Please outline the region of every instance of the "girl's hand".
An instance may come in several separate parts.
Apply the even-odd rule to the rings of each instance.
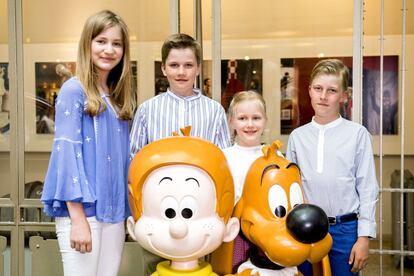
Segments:
[[[88,222],[84,213],[83,205],[81,203],[71,202],[66,202],[70,216],[71,222],[71,230],[70,239],[71,247],[77,251],[81,253],[92,252],[92,240],[90,226]]]
[[[91,252],[92,248],[92,240],[90,227],[88,222],[85,217],[84,219],[80,218],[81,219],[71,219],[71,232],[70,237],[71,247],[80,252],[81,253]]]

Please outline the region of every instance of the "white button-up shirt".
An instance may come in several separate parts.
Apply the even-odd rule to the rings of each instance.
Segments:
[[[300,167],[305,196],[308,202],[319,206],[330,216],[336,216],[354,212],[359,214],[358,223],[358,236],[365,236],[376,237],[375,206],[378,195],[378,186],[375,173],[375,166],[373,157],[371,137],[368,131],[361,125],[340,117],[336,120],[326,125],[320,125],[314,121],[296,129],[292,132],[289,138],[286,157]]]

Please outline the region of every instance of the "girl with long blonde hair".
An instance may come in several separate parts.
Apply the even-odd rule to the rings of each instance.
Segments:
[[[112,11],[104,10],[93,15],[87,19],[79,43],[76,76],[66,81],[59,92],[56,102],[55,136],[42,196],[42,200],[46,214],[55,217],[57,234],[65,275],[105,275],[112,276],[117,275],[121,259],[125,235],[124,221],[130,214],[127,196],[127,176],[129,164],[129,134],[128,121],[132,116],[134,105],[130,59],[128,30],[124,21]]]

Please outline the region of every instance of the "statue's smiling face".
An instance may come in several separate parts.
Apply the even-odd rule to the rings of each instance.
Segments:
[[[168,259],[185,261],[201,257],[210,253],[222,243],[225,230],[224,220],[216,214],[216,192],[214,183],[210,176],[203,170],[197,167],[188,165],[169,165],[157,169],[150,173],[144,184],[142,192],[142,215],[136,223],[134,228],[135,236],[141,245],[149,251]]]

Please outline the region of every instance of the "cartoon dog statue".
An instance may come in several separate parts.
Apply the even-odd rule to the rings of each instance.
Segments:
[[[314,205],[304,203],[304,198],[301,183],[300,172],[298,166],[275,153],[281,146],[281,142],[277,141],[271,145],[263,148],[263,155],[253,162],[246,176],[243,192],[241,197],[235,208],[234,215],[240,219],[242,233],[252,246],[249,250],[248,259],[237,266],[238,275],[301,275],[296,266],[307,260],[312,263],[313,275],[322,275],[327,276],[331,275],[329,260],[327,256],[332,244],[332,239],[328,232],[328,218],[322,209]],[[234,273],[235,267],[235,256],[241,253],[234,251],[234,244],[224,244],[211,255],[211,263],[218,273],[225,274]]]
[[[139,242],[142,247],[155,254],[168,260],[157,264],[157,271],[151,275],[175,276],[182,275],[215,275],[210,264],[198,259],[217,249],[223,241],[228,242],[233,240],[239,232],[240,226],[237,218],[231,217],[234,205],[234,186],[231,174],[224,155],[220,149],[210,142],[194,137],[189,137],[190,127],[181,130],[185,136],[174,136],[156,141],[144,147],[132,160],[129,173],[129,181],[130,203],[133,215],[127,222],[128,231],[132,238]]]

